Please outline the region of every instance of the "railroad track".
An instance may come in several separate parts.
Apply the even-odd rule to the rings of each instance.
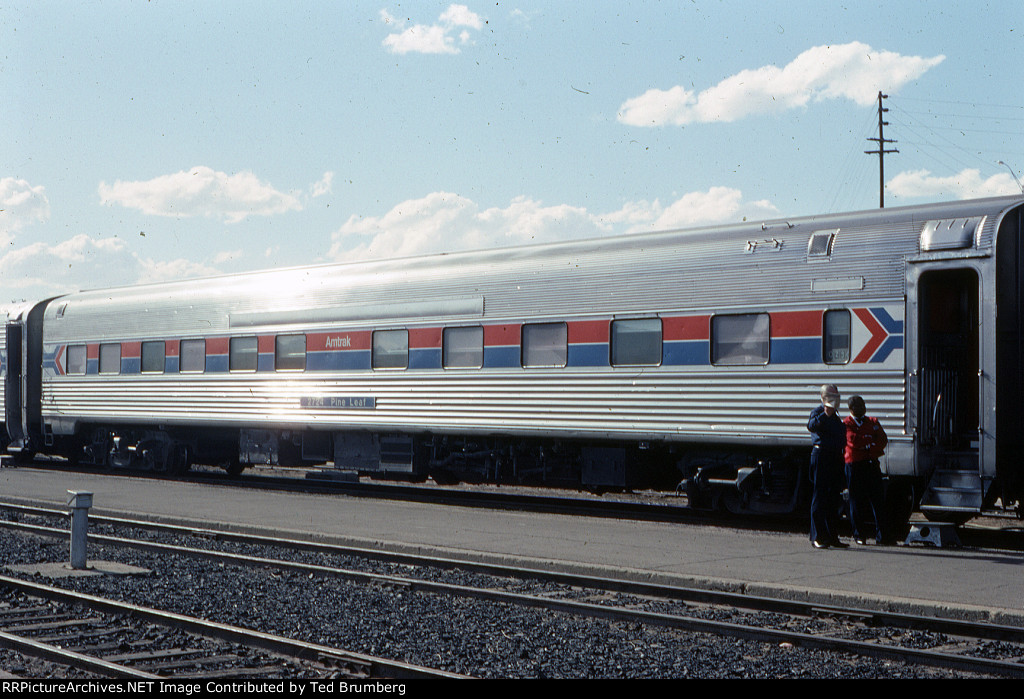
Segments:
[[[570,614],[674,629],[686,632],[722,635],[769,643],[851,654],[986,675],[1024,677],[1024,629],[1005,625],[888,613],[685,588],[478,563],[335,546],[109,518],[94,518],[94,522],[119,527],[142,527],[158,529],[177,540],[187,537],[203,544],[204,548],[182,546],[155,541],[92,535],[93,543],[201,558],[221,564],[268,567],[314,576],[329,576],[367,584],[387,585],[427,593],[482,599],[492,603],[530,607]],[[378,562],[427,569],[469,570],[486,578],[472,586],[432,580],[428,574],[415,577],[363,570],[332,564],[316,564],[233,551],[215,550],[230,542],[234,546],[268,548],[283,552],[300,550],[330,557],[370,558]],[[7,527],[48,536],[67,536],[63,529],[18,523],[4,523]],[[550,586],[537,593],[501,589],[523,585],[507,581],[537,581]],[[722,610],[739,610],[727,620],[716,618]],[[49,516],[61,513],[34,511]],[[923,643],[933,647],[912,647]]]
[[[236,627],[0,575],[0,647],[104,676],[131,679],[208,679],[252,677],[285,677],[367,679],[385,678],[394,679],[453,678],[458,675]]]

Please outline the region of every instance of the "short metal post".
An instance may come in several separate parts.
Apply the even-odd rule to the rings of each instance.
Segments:
[[[85,569],[87,560],[86,551],[87,544],[88,510],[92,505],[93,494],[89,492],[68,490],[70,497],[68,504],[72,507],[71,518],[71,532],[70,545],[71,565],[72,569]]]

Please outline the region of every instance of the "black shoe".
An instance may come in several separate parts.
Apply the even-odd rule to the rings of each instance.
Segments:
[[[849,548],[849,545],[845,543],[838,539],[836,539],[830,543],[830,546],[834,548],[838,548],[842,549]]]
[[[830,544],[817,541],[813,539],[812,544],[815,549],[828,549]]]

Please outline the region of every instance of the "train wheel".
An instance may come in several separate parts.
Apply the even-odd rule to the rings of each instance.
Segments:
[[[170,450],[169,465],[168,471],[174,475],[181,475],[188,472],[191,466],[191,456],[187,445],[183,444],[174,444]]]

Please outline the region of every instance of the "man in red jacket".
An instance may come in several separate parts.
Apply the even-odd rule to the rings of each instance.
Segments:
[[[881,544],[884,540],[882,528],[883,515],[882,504],[882,480],[879,461],[887,444],[887,436],[877,419],[866,416],[866,406],[862,396],[854,395],[848,399],[849,414],[843,421],[846,428],[846,444],[844,456],[849,495],[849,516],[855,542],[862,545],[866,544],[868,537],[860,530],[863,521],[873,522],[876,543]]]

